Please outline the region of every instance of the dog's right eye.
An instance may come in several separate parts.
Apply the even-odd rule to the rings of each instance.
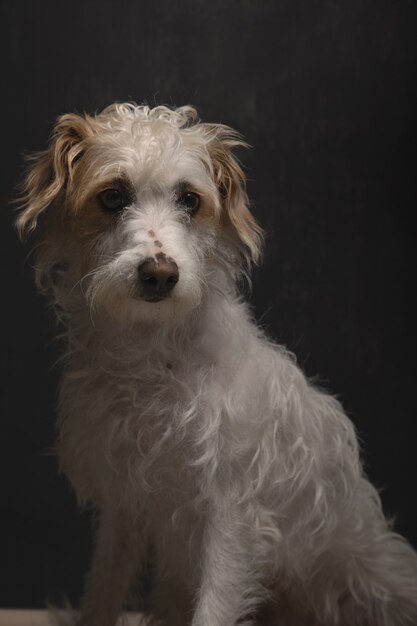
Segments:
[[[107,189],[98,194],[99,199],[102,206],[105,210],[114,212],[122,209],[127,205],[127,201],[124,195],[117,189]]]
[[[188,213],[192,216],[198,211],[200,204],[200,199],[199,195],[190,191],[186,191],[177,197],[177,203],[186,209]]]

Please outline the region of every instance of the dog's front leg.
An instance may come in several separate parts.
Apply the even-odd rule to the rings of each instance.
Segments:
[[[250,556],[250,543],[244,540],[241,523],[237,514],[233,515],[221,506],[222,511],[213,511],[209,518],[205,529],[202,549],[201,578],[193,620],[191,626],[234,626],[238,619],[246,618],[245,625],[248,626],[250,622],[247,616],[252,614],[263,595],[255,573],[253,560]]]
[[[114,626],[124,603],[135,573],[144,555],[146,542],[138,529],[124,512],[120,510],[102,510],[100,517],[95,550],[90,571],[87,577],[85,594],[82,605],[79,626]]]

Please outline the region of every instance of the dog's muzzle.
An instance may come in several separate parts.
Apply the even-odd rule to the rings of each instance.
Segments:
[[[155,258],[149,258],[139,265],[138,270],[138,275],[139,291],[140,297],[149,302],[157,302],[163,300],[171,293],[179,279],[179,274],[178,267],[174,260],[162,253],[158,253]]]

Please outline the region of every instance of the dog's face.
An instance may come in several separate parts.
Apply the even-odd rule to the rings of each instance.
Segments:
[[[112,105],[95,117],[72,115],[62,116],[56,124],[48,150],[35,156],[24,183],[23,202],[24,210],[16,221],[20,232],[37,231],[38,239],[36,259],[37,276],[39,284],[54,285],[59,298],[68,300],[72,294],[80,293],[93,310],[104,308],[113,318],[148,321],[173,318],[198,306],[215,268],[222,264],[236,265],[242,257],[256,260],[260,250],[261,231],[248,210],[243,174],[231,150],[242,143],[237,134],[225,126],[197,123],[195,110],[186,106],[172,111],[165,107],[150,108],[128,105]]]

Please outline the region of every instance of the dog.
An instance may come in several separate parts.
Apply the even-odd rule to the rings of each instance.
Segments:
[[[153,586],[147,606],[151,622],[179,626],[250,626],[411,626],[417,624],[417,557],[411,546],[391,529],[382,512],[378,493],[363,474],[354,427],[336,399],[309,383],[286,348],[273,344],[256,325],[238,287],[261,254],[264,233],[249,210],[244,174],[234,151],[245,144],[239,134],[225,125],[200,122],[194,107],[151,107],[117,103],[92,116],[68,114],[57,119],[47,150],[32,157],[23,183],[17,227],[21,236],[34,234],[36,282],[50,297],[64,330],[65,350],[59,405],[57,449],[60,461],[81,505],[93,508],[98,520],[95,551],[78,622],[81,626],[114,626],[135,576],[152,553]]]

